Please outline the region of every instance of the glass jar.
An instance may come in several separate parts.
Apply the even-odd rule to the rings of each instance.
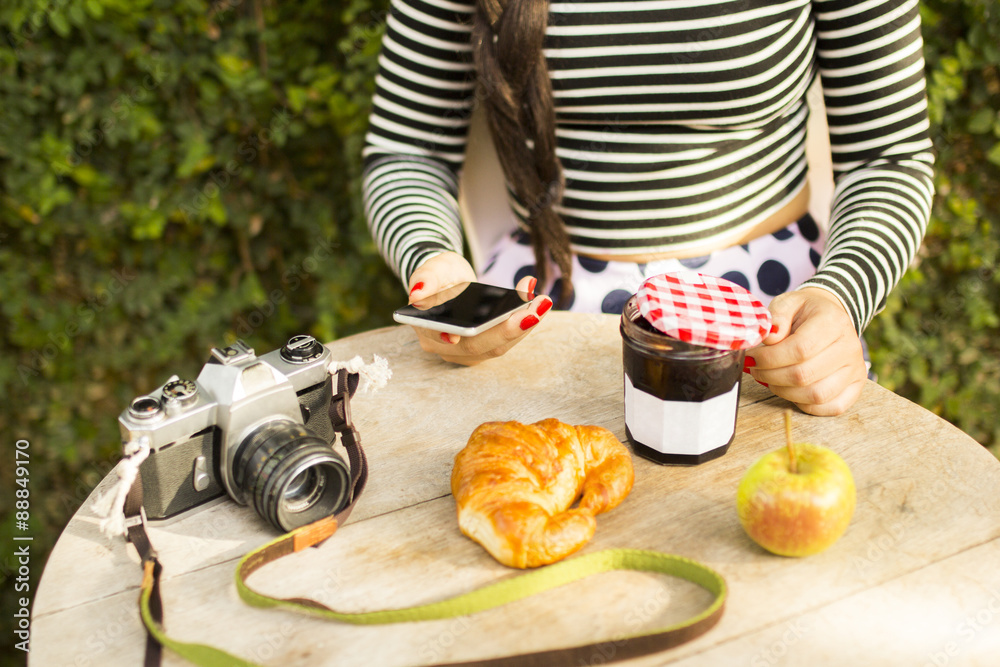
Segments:
[[[683,342],[656,330],[639,312],[636,296],[626,303],[619,328],[623,339],[623,355],[626,434],[637,454],[661,464],[697,464],[722,456],[734,439],[745,350],[720,350]]]

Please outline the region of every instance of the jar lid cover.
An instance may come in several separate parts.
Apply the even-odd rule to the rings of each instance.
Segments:
[[[658,330],[678,340],[717,349],[737,350],[750,348],[760,343],[770,330],[771,316],[767,308],[744,288],[730,281],[690,271],[681,271],[653,276],[642,284],[637,293],[637,305],[642,316]]]

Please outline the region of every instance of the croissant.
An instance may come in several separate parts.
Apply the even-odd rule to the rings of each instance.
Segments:
[[[481,545],[498,561],[510,567],[530,568],[555,562],[578,550],[593,536],[596,526],[595,515],[612,509],[622,502],[632,488],[634,476],[630,455],[624,445],[608,430],[595,426],[571,426],[552,418],[529,425],[513,422],[487,422],[476,428],[465,447],[456,456],[451,478],[451,489],[456,502],[459,527],[464,534]],[[579,506],[570,509],[579,497]]]

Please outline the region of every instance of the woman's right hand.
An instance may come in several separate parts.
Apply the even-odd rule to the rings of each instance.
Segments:
[[[533,298],[528,309],[519,311],[502,323],[476,336],[465,337],[414,327],[422,349],[440,356],[446,361],[468,366],[475,365],[489,359],[501,356],[524,338],[552,306],[552,300],[546,296],[534,297],[535,277],[527,276],[517,284],[516,289],[531,294]],[[457,284],[476,281],[477,277],[473,268],[463,256],[453,252],[445,252],[426,261],[411,275],[408,287],[410,303],[437,293]]]

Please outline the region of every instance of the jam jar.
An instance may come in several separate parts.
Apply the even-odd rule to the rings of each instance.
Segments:
[[[620,331],[623,340],[624,392],[626,434],[636,454],[661,464],[699,464],[723,455],[733,441],[738,410],[745,349],[723,350],[684,342],[658,331],[641,313],[635,295],[626,304],[621,319]]]

